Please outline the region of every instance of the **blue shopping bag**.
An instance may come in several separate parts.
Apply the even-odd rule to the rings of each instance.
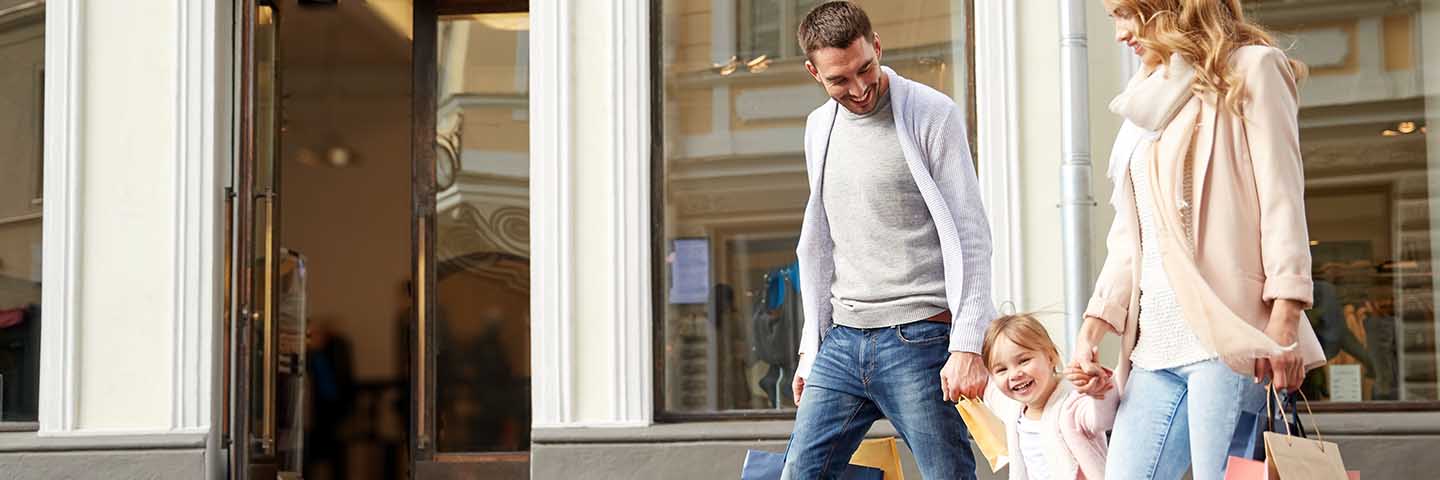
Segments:
[[[778,480],[781,476],[785,456],[781,453],[757,450],[748,450],[740,479],[743,480]],[[883,470],[869,467],[854,465],[848,465],[845,471],[840,478],[844,480],[883,480],[884,474]]]
[[[1305,438],[1305,429],[1296,409],[1297,405],[1296,395],[1292,393],[1283,396],[1278,402],[1273,395],[1267,395],[1266,409],[1258,413],[1242,412],[1237,422],[1237,426],[1232,438],[1229,455],[1250,460],[1265,461],[1265,447],[1263,436],[1264,432],[1274,432]]]

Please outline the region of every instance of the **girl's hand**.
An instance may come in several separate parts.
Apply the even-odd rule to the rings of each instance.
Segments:
[[[1114,387],[1111,377],[1112,372],[1101,367],[1099,372],[1088,372],[1078,363],[1072,363],[1063,373],[1065,379],[1071,382],[1080,393],[1100,399],[1104,398],[1106,393]]]

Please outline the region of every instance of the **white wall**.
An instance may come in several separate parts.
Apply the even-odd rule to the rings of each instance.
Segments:
[[[650,420],[651,402],[650,374],[649,191],[648,88],[646,72],[646,3],[621,0],[586,2],[538,0],[531,4],[530,68],[531,146],[532,349],[534,426],[542,427],[646,425]]]
[[[79,379],[78,428],[89,430],[139,430],[168,428],[171,414],[170,387],[173,312],[156,306],[167,305],[174,285],[172,222],[177,210],[174,187],[176,73],[174,3],[158,0],[138,2],[89,2],[84,7],[81,126],[80,198],[78,296]]]
[[[220,74],[229,68],[217,59],[217,34],[216,18],[229,15],[225,2],[191,2],[187,0],[147,0],[132,2],[89,2],[54,0],[47,3],[45,314],[42,351],[41,434],[198,432],[210,425],[212,325],[216,309],[217,158],[227,140],[228,125],[217,112],[228,112]]]
[[[618,221],[610,209],[615,193],[606,179],[611,178],[618,163],[609,149],[615,133],[608,119],[614,104],[608,79],[615,66],[611,36],[617,33],[611,29],[612,6],[610,2],[591,1],[570,3],[574,21],[572,28],[574,70],[573,113],[575,192],[573,199],[575,283],[574,331],[575,335],[575,390],[578,400],[575,420],[584,423],[607,420],[613,407],[610,386],[615,380],[610,358],[612,354],[615,323],[611,285],[616,281],[609,262],[613,256],[613,232]]]
[[[1058,134],[1062,129],[1059,23],[1059,11],[1054,2],[1017,2],[1018,42],[1018,83],[1023,255],[1025,268],[1025,303],[1019,310],[1040,312],[1053,338],[1060,343],[1064,337],[1064,287],[1060,200],[1061,145]],[[1098,274],[1105,255],[1104,240],[1114,213],[1108,202],[1111,193],[1110,180],[1105,176],[1110,149],[1121,121],[1106,108],[1111,98],[1121,90],[1125,82],[1122,66],[1124,52],[1114,46],[1113,29],[1101,2],[1086,2],[1088,48],[1092,198],[1097,202],[1091,211],[1091,256],[1092,274]]]

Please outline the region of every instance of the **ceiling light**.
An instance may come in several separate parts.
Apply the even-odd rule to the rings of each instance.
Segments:
[[[1382,130],[1381,135],[1385,137],[1395,137],[1403,134],[1394,130],[1387,129],[1383,131]]]
[[[1407,122],[1401,122],[1397,125],[1397,129],[1400,133],[1404,134],[1408,134],[1412,133],[1416,131],[1416,126],[1415,122],[1405,121]]]

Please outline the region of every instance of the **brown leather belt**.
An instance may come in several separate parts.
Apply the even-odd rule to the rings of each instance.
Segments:
[[[925,319],[924,321],[928,321],[948,324],[952,322],[952,314],[947,310],[946,310]]]

